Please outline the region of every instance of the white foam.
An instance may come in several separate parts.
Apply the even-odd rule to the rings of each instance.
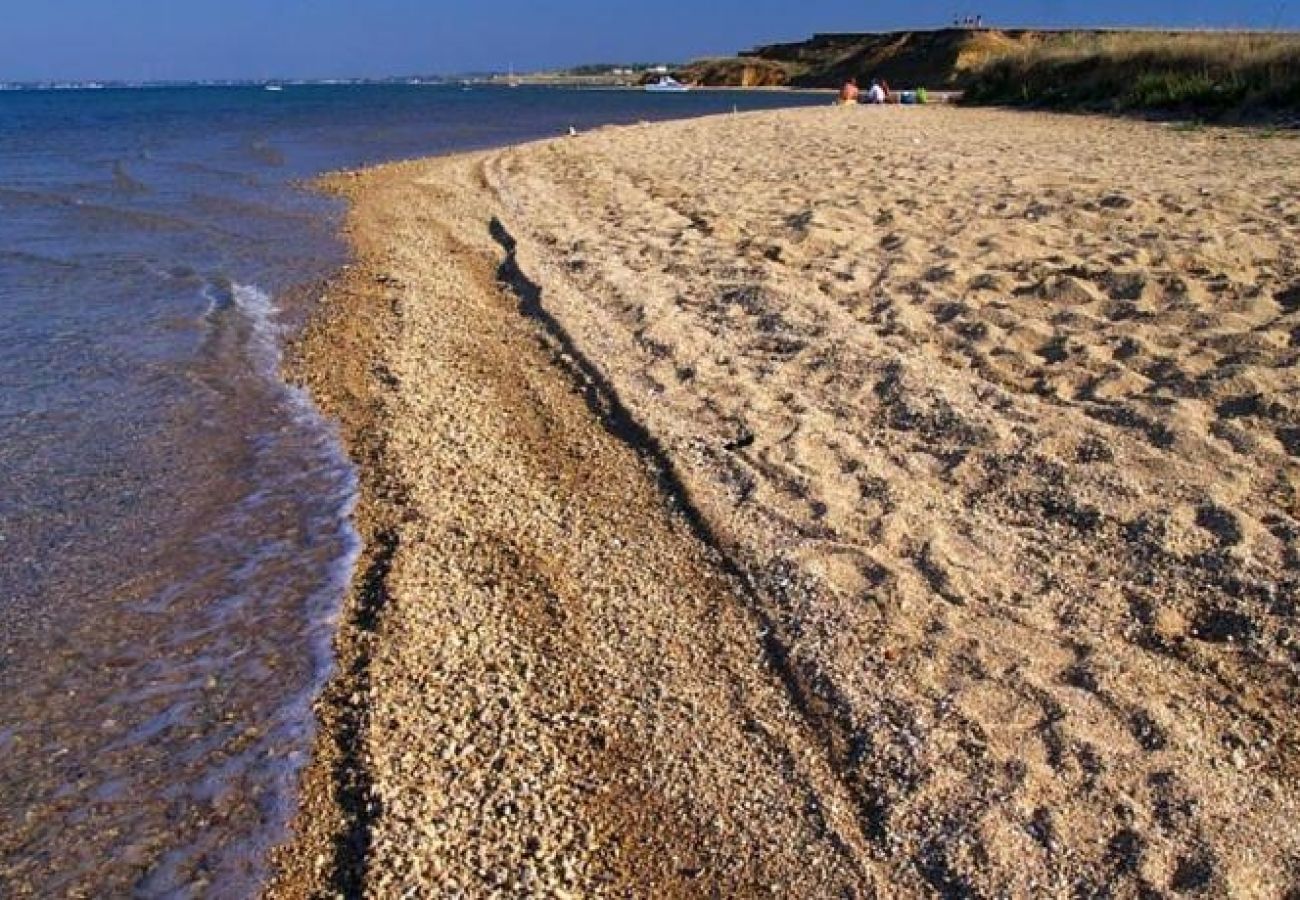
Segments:
[[[295,806],[297,776],[306,757],[314,727],[312,704],[333,671],[333,642],[343,601],[363,545],[352,519],[359,496],[359,476],[343,446],[336,424],[320,413],[307,390],[282,379],[283,349],[286,329],[271,293],[255,284],[212,285],[204,291],[210,303],[203,319],[212,334],[235,338],[232,344],[220,339],[221,351],[237,354],[228,362],[265,380],[273,404],[284,414],[287,428],[270,428],[254,442],[255,468],[266,480],[260,489],[247,494],[214,525],[214,533],[245,535],[268,515],[266,505],[277,506],[293,495],[306,498],[308,528],[333,546],[333,555],[302,602],[305,616],[303,631],[312,660],[312,679],[300,689],[286,695],[272,724],[275,733],[297,746],[277,748],[284,752],[271,816],[274,821],[265,838],[280,840]],[[257,593],[258,570],[263,562],[296,552],[275,541],[248,547],[245,565],[230,574],[240,604]],[[319,555],[304,562],[321,565]],[[219,615],[220,603],[212,603],[213,614]]]

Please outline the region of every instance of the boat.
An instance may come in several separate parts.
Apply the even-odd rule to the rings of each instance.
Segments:
[[[273,92],[278,92],[283,91],[283,86],[278,84],[265,84],[263,90]]]
[[[645,91],[649,92],[664,93],[678,93],[690,91],[690,86],[683,83],[668,75],[664,75],[654,82],[645,85]]]

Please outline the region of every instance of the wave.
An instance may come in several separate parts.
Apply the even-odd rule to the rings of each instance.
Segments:
[[[179,216],[102,204],[53,192],[26,190],[0,187],[0,209],[51,209],[76,217],[83,225],[121,230],[127,228],[156,232],[171,232],[192,231],[200,226]]]
[[[314,726],[312,705],[334,668],[333,641],[344,596],[363,545],[352,519],[359,494],[359,478],[334,424],[321,413],[306,390],[283,380],[281,369],[285,331],[273,294],[259,286],[214,276],[202,290],[209,303],[201,318],[207,334],[202,377],[236,407],[267,408],[269,416],[244,419],[254,429],[247,466],[255,474],[255,488],[236,501],[213,524],[210,540],[242,542],[282,518],[288,508],[308,539],[303,542],[274,537],[274,529],[241,551],[242,564],[224,575],[229,585],[225,600],[210,603],[211,628],[223,628],[223,622],[254,620],[259,613],[248,605],[266,594],[267,585],[277,583],[271,574],[288,566],[301,578],[305,567],[316,574],[301,600],[301,629],[311,657],[311,678],[284,697],[270,722],[266,747],[279,762],[256,761],[255,767],[276,787],[267,798],[267,829],[254,839],[264,863],[266,850],[284,836],[295,807],[297,776],[305,763]]]
[[[0,187],[0,208],[15,208],[49,206],[72,206],[75,201],[64,195],[52,192],[27,190],[15,188]]]
[[[82,268],[81,264],[77,262],[25,251],[0,250],[0,262],[10,263],[34,268],[61,271],[65,272]]]
[[[266,221],[282,222],[291,225],[311,226],[319,219],[319,211],[313,208],[299,209],[278,207],[267,203],[262,203],[213,194],[195,192],[190,196],[189,206],[194,210],[208,216],[225,216]]]
[[[216,228],[178,215],[97,202],[61,193],[0,187],[0,210],[50,210],[73,217],[78,226],[100,230],[122,231],[129,228],[152,233],[170,232],[174,233],[202,231],[233,239],[243,238],[241,234]],[[113,189],[123,201],[149,193],[148,187],[138,182],[139,188],[118,187]]]
[[[237,335],[233,345],[223,342],[227,350],[234,350],[244,356],[247,367],[269,380],[279,382],[282,359],[281,341],[283,332],[278,320],[279,310],[269,293],[258,286],[236,283],[224,278],[214,278],[204,287],[204,294],[210,304],[202,316],[211,336],[221,338],[231,330]]]

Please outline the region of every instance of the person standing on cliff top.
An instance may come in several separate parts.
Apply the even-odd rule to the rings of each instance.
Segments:
[[[859,87],[855,78],[850,77],[844,84],[841,89],[838,98],[839,105],[853,105],[859,103],[859,96],[860,92]]]

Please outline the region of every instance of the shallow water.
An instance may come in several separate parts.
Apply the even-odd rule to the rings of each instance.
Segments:
[[[357,480],[332,431],[303,393],[279,380],[280,346],[305,315],[290,289],[321,277],[346,259],[335,237],[338,205],[299,187],[303,180],[328,169],[501,144],[609,123],[821,102],[818,96],[710,92],[655,97],[638,92],[408,86],[291,87],[276,94],[251,87],[0,93],[0,602],[0,893],[242,897],[256,892],[267,848],[283,834],[311,734],[310,701],[329,671],[329,638],[359,544],[348,520]]]

